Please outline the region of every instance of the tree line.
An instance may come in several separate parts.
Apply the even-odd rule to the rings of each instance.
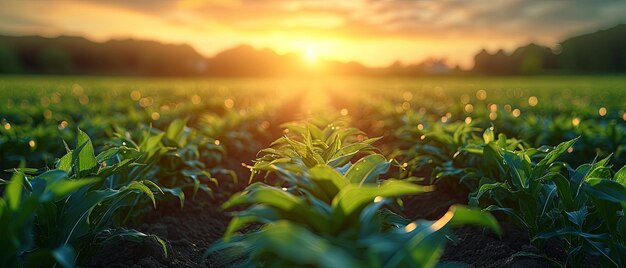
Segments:
[[[246,45],[242,45],[221,52],[212,57],[207,58],[195,51],[191,46],[183,44],[165,44],[153,41],[127,39],[123,40],[112,40],[100,43],[91,41],[81,37],[62,36],[53,38],[37,36],[0,36],[0,73],[21,74],[121,75],[170,76],[249,76],[304,75],[322,73],[342,75],[391,76],[407,76],[431,74],[478,74],[501,75],[526,74],[585,73],[621,73],[626,71],[626,25],[618,25],[612,28],[567,39],[552,48],[532,43],[518,48],[510,53],[500,50],[494,53],[482,50],[475,56],[473,69],[466,71],[450,67],[441,59],[428,59],[421,63],[405,65],[399,62],[383,68],[369,68],[357,62],[321,61],[315,66],[307,65],[302,59],[301,55],[295,53],[280,55],[269,49],[258,50]]]

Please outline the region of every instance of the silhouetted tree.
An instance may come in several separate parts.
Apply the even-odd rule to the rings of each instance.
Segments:
[[[571,38],[566,40],[561,43],[562,52],[557,56],[562,69],[574,70],[598,72],[621,72],[626,71],[626,24],[622,24],[609,29],[600,31]]]
[[[22,68],[20,60],[17,55],[16,50],[11,47],[7,45],[0,44],[0,73],[18,73],[22,72]]]
[[[511,56],[514,63],[517,68],[514,72],[521,74],[536,74],[540,73],[558,68],[558,61],[556,56],[550,48],[541,46],[531,43],[529,45],[516,49]]]
[[[300,54],[295,53],[280,55],[269,49],[256,49],[246,45],[242,45],[221,52],[211,58],[205,58],[188,45],[177,45],[131,39],[115,40],[99,43],[80,37],[61,36],[54,38],[48,38],[37,36],[0,36],[0,73],[67,74],[101,74],[167,76],[205,75],[220,76],[264,76],[325,74],[350,75],[389,75],[412,76],[428,74],[449,73],[450,69],[444,60],[428,59],[418,64],[404,64],[398,61],[385,68],[370,68],[356,62],[345,62],[321,60],[314,64],[306,64]],[[533,44],[523,46],[508,54],[501,49],[492,55],[484,49],[475,56],[474,73],[503,75],[514,74],[537,74],[562,70],[577,72],[626,72],[626,25],[619,25],[610,29],[567,39],[561,43],[560,53],[555,53],[549,48]]]
[[[38,61],[38,69],[42,70],[44,73],[53,74],[69,74],[73,72],[74,66],[72,59],[69,53],[62,49],[55,47],[47,47],[39,52],[37,57]]]

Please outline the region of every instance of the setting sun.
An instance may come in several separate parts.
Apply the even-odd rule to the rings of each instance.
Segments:
[[[309,47],[306,49],[305,56],[304,54],[306,63],[310,64],[314,64],[316,63],[318,59],[318,55],[317,55],[315,50],[313,47]]]
[[[124,1],[13,1],[0,2],[0,32],[29,35],[79,35],[93,41],[103,42],[112,39],[146,39],[169,43],[186,43],[207,57],[241,44],[247,44],[257,48],[267,48],[282,54],[302,52],[308,45],[302,43],[314,38],[317,62],[321,62],[320,54],[329,59],[349,62],[354,61],[372,67],[384,67],[399,61],[409,64],[417,64],[430,58],[446,58],[449,65],[469,69],[473,67],[473,56],[484,48],[491,52],[501,49],[510,52],[522,45],[532,41],[552,48],[565,37],[586,32],[591,29],[606,28],[621,22],[626,3],[622,1],[609,1],[600,5],[590,2],[572,4],[567,1],[531,1],[507,0],[494,4],[487,2],[474,4],[436,1],[373,1],[359,0],[336,3],[332,1],[227,1],[166,1],[131,3]],[[559,25],[556,18],[562,18],[575,23]],[[571,10],[589,10],[582,14]],[[306,54],[307,61],[314,62],[310,57]],[[33,12],[33,10],[46,10],[46,12]],[[332,44],[333,50],[326,49]],[[517,17],[513,22],[509,17]]]

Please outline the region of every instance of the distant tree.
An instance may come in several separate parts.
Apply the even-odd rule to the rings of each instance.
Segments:
[[[477,73],[488,74],[536,74],[551,70],[558,68],[558,61],[555,54],[549,48],[530,43],[531,44],[518,48],[510,55],[502,50],[500,50],[494,54],[490,54],[484,49],[475,56],[475,65],[473,71]]]
[[[40,68],[44,73],[53,74],[70,74],[74,69],[74,64],[70,55],[67,51],[57,47],[47,47],[39,52],[38,57],[38,63]]]
[[[22,72],[22,66],[19,58],[15,50],[11,47],[7,45],[0,44],[0,73],[18,73]]]
[[[370,68],[355,62],[347,62],[320,60],[313,65],[304,63],[302,55],[295,53],[281,55],[269,49],[257,49],[244,45],[225,50],[210,58],[205,58],[187,44],[165,44],[153,41],[127,39],[121,40],[111,40],[100,43],[91,41],[82,37],[62,36],[51,38],[36,36],[0,36],[0,73],[36,73],[69,74],[175,76],[202,75],[219,76],[258,76],[331,74],[358,75],[387,75],[412,76],[433,73],[447,73],[451,71],[444,61],[427,61],[417,64],[404,64],[397,62],[387,67],[379,68]],[[514,74],[536,74],[560,70],[590,72],[626,72],[626,25],[619,25],[610,29],[567,39],[560,44],[560,54],[556,54],[549,48],[533,44],[521,47],[509,54],[502,50],[492,54],[483,49],[475,57],[474,73],[503,75]]]
[[[516,49],[511,56],[515,66],[517,67],[516,73],[523,74],[538,74],[549,70],[558,68],[557,58],[550,48],[541,46],[532,43],[530,44]]]
[[[488,73],[490,69],[491,71],[492,66],[491,59],[491,54],[484,49],[481,50],[481,51],[474,56],[474,65],[473,70],[478,73]]]
[[[502,49],[498,50],[495,54],[491,54],[484,49],[475,56],[475,62],[474,71],[478,73],[487,74],[511,74],[515,72],[517,64],[513,59],[513,58],[506,54]]]
[[[579,36],[567,39],[561,43],[562,52],[558,56],[561,67],[565,69],[596,72],[622,72],[626,71],[626,24],[622,24],[609,29]]]

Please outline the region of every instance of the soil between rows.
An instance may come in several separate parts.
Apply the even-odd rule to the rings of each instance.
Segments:
[[[226,200],[226,196],[214,199],[199,193],[195,200],[188,199],[181,210],[178,200],[171,200],[163,203],[155,210],[147,215],[139,225],[133,227],[143,232],[157,235],[167,242],[169,256],[165,258],[156,242],[149,239],[137,242],[131,241],[116,241],[104,246],[84,267],[226,267],[230,265],[214,261],[218,258],[203,259],[203,255],[208,246],[222,236],[230,220],[229,216],[218,207]],[[527,232],[501,221],[503,229],[502,237],[481,228],[463,227],[454,231],[458,243],[449,242],[440,261],[443,262],[465,263],[470,267],[551,267],[547,260],[515,255],[521,252],[540,253],[538,249],[530,245]],[[466,204],[467,198],[463,193],[453,192],[441,186],[433,192],[405,198],[403,212],[408,219],[426,219],[433,220],[442,216],[452,204]],[[552,255],[559,257],[563,255],[558,248],[552,247]]]
[[[230,186],[234,189],[217,189],[215,198],[199,193],[195,199],[187,198],[182,209],[177,199],[163,202],[143,219],[141,224],[132,227],[146,233],[157,235],[167,243],[169,257],[164,257],[156,241],[148,239],[141,241],[115,241],[102,247],[94,257],[89,260],[85,267],[229,267],[229,263],[220,263],[216,257],[203,258],[206,249],[223,235],[231,217],[219,207],[233,193],[244,188],[249,171],[237,163],[227,162],[228,167],[238,173],[240,185]],[[515,257],[515,253],[524,252],[540,253],[537,249],[530,245],[528,234],[523,230],[500,221],[503,228],[503,236],[499,237],[492,232],[473,227],[465,227],[454,230],[458,243],[449,242],[440,261],[466,264],[470,267],[551,267],[549,262],[542,259],[523,257]],[[452,189],[445,185],[436,185],[435,191],[405,198],[402,214],[409,219],[421,219],[434,220],[443,216],[452,204],[467,204],[467,191]],[[291,122],[299,116],[293,113],[302,101],[296,98],[281,109],[277,122]],[[276,123],[272,128],[272,136],[280,136],[282,131]],[[553,247],[551,257],[560,257],[564,254]],[[243,155],[232,159],[254,159],[255,155]]]

